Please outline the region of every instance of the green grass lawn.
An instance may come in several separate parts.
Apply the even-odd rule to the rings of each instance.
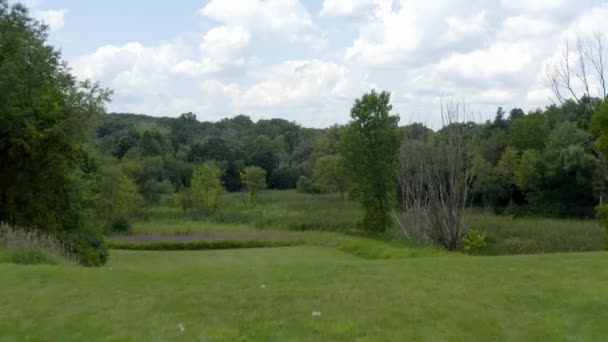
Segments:
[[[562,254],[488,257],[443,256],[381,260],[367,260],[326,247],[296,247],[210,251],[156,252],[112,251],[111,263],[101,268],[85,268],[67,265],[53,266],[25,266],[0,263],[0,341],[42,340],[73,341],[94,340],[171,341],[188,340],[213,341],[320,341],[491,340],[527,340],[550,341],[569,340],[602,341],[608,334],[608,253]],[[312,311],[321,312],[320,316],[312,317]]]

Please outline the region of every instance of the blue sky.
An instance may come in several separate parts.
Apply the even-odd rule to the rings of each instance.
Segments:
[[[127,1],[26,0],[33,15],[51,26],[50,42],[60,49],[78,77],[95,79],[116,92],[108,110],[171,116],[192,110],[201,120],[214,120],[243,113],[255,118],[281,117],[308,126],[324,127],[334,123],[346,123],[353,99],[373,88],[391,91],[395,111],[401,115],[402,124],[419,121],[434,127],[440,126],[439,103],[441,96],[465,100],[471,119],[480,120],[492,117],[498,106],[530,109],[547,105],[551,94],[545,74],[546,65],[557,57],[566,40],[598,32],[608,32],[608,2],[598,0],[491,0],[289,0]]]

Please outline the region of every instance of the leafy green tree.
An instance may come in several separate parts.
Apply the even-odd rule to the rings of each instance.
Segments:
[[[253,153],[249,157],[249,164],[261,167],[265,170],[267,175],[270,175],[279,164],[279,159],[277,156],[272,140],[267,135],[261,135],[255,140]]]
[[[123,165],[126,171],[134,180],[137,184],[140,192],[147,202],[151,204],[158,203],[164,195],[170,195],[173,191],[173,187],[170,180],[166,178],[165,173],[164,163],[161,156],[147,157],[139,157],[131,158],[127,155],[123,160]]]
[[[508,203],[513,202],[518,205],[522,203],[523,199],[518,188],[515,184],[515,174],[519,166],[520,158],[519,151],[515,148],[511,146],[508,146],[503,153],[497,165],[493,171],[495,186],[493,187],[494,193],[489,195],[494,198],[495,202],[505,207]]]
[[[501,129],[506,129],[508,125],[508,121],[505,118],[505,112],[502,107],[498,107],[493,123],[493,127]]]
[[[520,108],[513,108],[509,113],[509,120],[511,123],[520,118],[524,117],[525,115],[524,111]]]
[[[291,189],[295,188],[298,179],[300,175],[300,170],[296,167],[286,165],[282,165],[275,169],[271,175],[269,184],[270,188],[277,189]]]
[[[522,154],[518,162],[515,170],[513,179],[516,186],[526,192],[536,192],[540,191],[543,163],[542,157],[540,152],[536,150],[525,150]]]
[[[192,210],[208,215],[212,214],[221,206],[221,199],[224,189],[221,179],[221,170],[214,162],[206,162],[195,168],[192,179],[190,188],[184,190],[181,195],[182,208],[186,210]]]
[[[608,101],[604,101],[594,112],[591,121],[591,132],[596,138],[595,144],[597,147],[605,157],[608,157]]]
[[[351,120],[346,130],[338,149],[344,160],[344,164],[352,175],[353,186],[354,190],[358,195],[364,211],[362,224],[365,229],[380,232],[385,231],[390,224],[390,214],[395,196],[399,145],[398,127],[399,117],[391,114],[390,93],[371,91],[355,101],[354,105],[351,110]]]
[[[247,166],[241,174],[241,180],[244,187],[247,192],[248,192],[251,205],[257,203],[257,198],[260,191],[266,188],[266,170],[258,166]]]
[[[61,61],[60,53],[47,44],[47,27],[30,17],[27,9],[20,4],[9,6],[6,0],[0,0],[0,220],[16,226],[31,227],[54,233],[62,239],[72,241],[73,252],[81,256],[81,261],[86,264],[95,265],[105,262],[107,255],[99,233],[87,219],[87,208],[92,207],[92,190],[87,171],[83,169],[83,162],[86,158],[86,146],[89,142],[91,125],[103,111],[111,93],[89,82],[78,82],[70,73],[68,66]]]
[[[511,125],[509,139],[509,144],[521,151],[531,149],[542,150],[547,141],[549,134],[546,118],[543,114],[530,114],[514,120]]]
[[[344,199],[344,194],[348,189],[349,183],[348,174],[348,170],[344,167],[344,163],[341,156],[337,155],[328,155],[317,159],[315,164],[313,177],[315,186],[320,190],[327,193],[335,192],[339,192]]]
[[[297,192],[302,193],[314,193],[315,189],[312,180],[305,176],[300,176],[300,178],[299,178],[296,186]]]
[[[100,171],[99,192],[97,205],[103,219],[109,224],[118,219],[127,219],[135,215],[142,209],[145,204],[143,197],[139,193],[137,184],[123,171],[120,165],[116,164],[112,165],[110,164],[102,167]]]

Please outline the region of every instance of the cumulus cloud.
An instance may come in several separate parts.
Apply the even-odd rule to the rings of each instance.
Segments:
[[[353,100],[373,87],[392,91],[395,110],[401,114],[404,122],[421,121],[435,127],[439,124],[438,97],[445,96],[464,98],[484,119],[493,116],[497,106],[530,108],[548,104],[549,91],[544,68],[555,57],[565,39],[595,31],[608,32],[608,2],[587,0],[575,1],[565,0],[534,1],[504,0],[490,2],[478,0],[324,0],[316,10],[308,2],[293,0],[211,0],[193,15],[205,21],[207,29],[193,37],[146,45],[136,42],[120,45],[106,45],[71,61],[78,76],[96,79],[115,90],[115,101],[110,108],[119,111],[134,111],[157,115],[177,115],[185,111],[194,111],[203,119],[215,119],[240,113],[249,114],[254,118],[281,117],[308,125],[326,126],[336,122],[346,122]],[[335,25],[353,24],[345,30],[336,30]]]
[[[251,76],[254,81],[249,86],[240,86],[235,83],[224,83],[214,80],[207,80],[201,83],[201,90],[216,99],[221,99],[222,111],[230,111],[234,113],[248,113],[257,118],[270,117],[278,113],[295,118],[305,119],[308,123],[317,126],[327,126],[337,122],[345,122],[348,117],[348,111],[354,98],[371,89],[374,85],[369,82],[366,75],[358,73],[343,65],[332,62],[313,59],[315,60],[301,60],[285,61],[279,64],[262,69]]]
[[[361,18],[369,15],[375,11],[378,5],[375,0],[325,0],[322,5],[322,8],[319,14],[322,16],[327,16]]]
[[[457,41],[464,37],[482,34],[487,30],[488,25],[485,11],[481,11],[475,15],[464,17],[456,17],[450,16],[445,19],[448,26],[447,35],[447,39],[451,41]]]
[[[323,38],[321,32],[312,19],[306,8],[297,0],[212,0],[199,10],[199,14],[228,26],[239,26],[255,34],[260,38],[267,37],[281,38],[293,42],[303,41],[313,43],[319,43]]]

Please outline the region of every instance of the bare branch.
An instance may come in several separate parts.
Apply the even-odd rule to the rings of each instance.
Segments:
[[[466,109],[464,103],[452,100],[445,100],[441,98],[441,115],[443,126],[439,133],[439,141],[433,143],[409,139],[402,145],[400,184],[401,182],[402,214],[405,223],[400,225],[409,229],[409,234],[421,240],[432,240],[450,250],[455,250],[461,247],[463,236],[467,233],[463,223],[464,212],[473,178],[470,165],[470,157],[466,142],[466,129],[464,113]]]

